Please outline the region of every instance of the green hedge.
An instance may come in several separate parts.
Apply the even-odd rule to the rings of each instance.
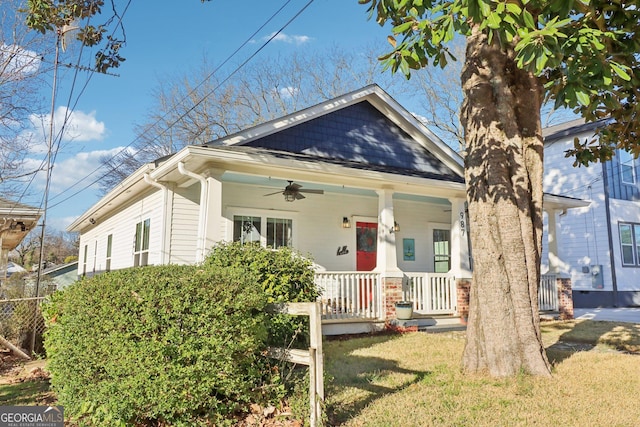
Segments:
[[[82,425],[150,425],[165,424],[190,426],[209,423],[223,425],[231,422],[234,413],[241,411],[251,402],[261,403],[282,398],[285,388],[271,361],[261,354],[270,341],[269,330],[281,332],[282,318],[265,315],[264,308],[268,302],[311,301],[316,295],[309,261],[289,251],[275,251],[234,244],[216,247],[202,266],[157,266],[114,271],[83,280],[54,295],[44,309],[48,325],[45,343],[52,386],[65,410]]]
[[[301,256],[297,251],[284,247],[277,250],[266,249],[257,244],[241,244],[237,242],[216,245],[205,262],[205,267],[222,268],[239,268],[244,269],[254,276],[261,285],[269,303],[298,302],[314,302],[320,294],[314,283],[313,263],[309,258]],[[286,315],[277,315],[271,317],[268,325],[269,345],[281,347],[297,347],[307,348],[309,344],[308,334],[309,328],[308,318],[304,316],[293,317]]]

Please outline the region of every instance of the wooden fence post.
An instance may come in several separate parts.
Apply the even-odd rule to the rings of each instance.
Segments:
[[[304,315],[309,316],[310,334],[310,346],[308,350],[289,349],[269,347],[267,354],[270,357],[290,362],[309,366],[309,371],[310,383],[309,387],[310,415],[310,427],[316,427],[321,425],[322,415],[322,403],[324,400],[324,385],[323,381],[324,375],[322,343],[321,314],[321,305],[319,301],[311,303],[272,304],[267,307],[269,312],[293,315]]]

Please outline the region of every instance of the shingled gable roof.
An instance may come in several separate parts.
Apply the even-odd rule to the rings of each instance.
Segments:
[[[335,163],[354,168],[382,171],[403,175],[420,176],[463,183],[462,161],[458,155],[377,85],[371,85],[364,88],[306,109],[204,145],[210,147],[226,146],[230,150],[246,151],[254,149],[271,152],[276,155]]]
[[[581,118],[542,129],[543,138],[546,143],[551,142],[571,136],[587,132],[594,133],[596,129],[606,126],[609,120],[610,119],[602,119],[592,122],[585,123],[584,119]]]

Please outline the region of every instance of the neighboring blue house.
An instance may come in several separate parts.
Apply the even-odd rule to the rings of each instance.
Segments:
[[[79,276],[77,271],[78,267],[78,261],[73,262],[46,268],[42,272],[42,278],[50,293],[51,292],[63,289],[72,283],[78,280]],[[36,272],[33,276],[35,277]]]
[[[548,272],[565,274],[572,279],[574,307],[620,307],[640,305],[640,188],[639,161],[625,151],[618,151],[611,161],[594,164],[588,167],[573,167],[573,158],[565,158],[565,151],[573,147],[575,137],[582,141],[594,138],[594,131],[605,122],[586,123],[582,119],[547,128],[543,132],[545,139],[545,167],[544,192],[591,201],[589,206],[558,213],[555,217],[548,217],[549,227],[556,221],[558,233],[557,239],[553,244],[559,248],[559,256],[548,258]]]

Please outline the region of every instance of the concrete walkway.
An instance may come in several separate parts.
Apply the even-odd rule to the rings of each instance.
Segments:
[[[640,308],[628,308],[578,308],[574,309],[574,317],[577,319],[595,320],[604,321],[615,321],[640,324]]]

